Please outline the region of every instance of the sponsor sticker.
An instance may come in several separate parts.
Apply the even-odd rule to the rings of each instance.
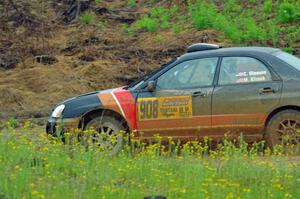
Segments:
[[[237,81],[235,82],[239,83],[256,82],[262,81],[266,81],[266,79],[267,71],[251,71],[247,72],[239,72],[237,75],[236,73]]]
[[[173,97],[143,98],[138,99],[138,117],[139,121],[150,120],[174,119],[188,118],[192,117],[192,100],[191,96],[171,96]]]

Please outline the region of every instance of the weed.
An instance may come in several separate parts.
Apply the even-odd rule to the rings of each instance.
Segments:
[[[139,29],[143,29],[148,31],[149,32],[156,32],[158,30],[159,26],[159,21],[156,19],[151,18],[147,16],[143,17],[136,23],[136,25],[138,28]]]
[[[131,8],[135,8],[137,6],[136,1],[137,0],[128,0],[127,3],[127,5]]]
[[[257,25],[253,18],[242,18],[244,19],[240,20],[239,27],[243,30],[242,41],[249,43],[252,42],[257,42],[264,43],[267,37],[267,35],[264,29]]]
[[[97,26],[99,29],[99,30],[103,30],[103,29],[105,26],[104,22],[102,21],[98,21]]]
[[[223,14],[224,14],[229,17],[238,16],[240,15],[243,10],[243,8],[235,1],[237,0],[228,0],[224,5],[223,10]]]
[[[289,47],[285,47],[287,48],[282,48],[280,49],[288,53],[292,53],[293,52],[293,48]]]
[[[94,22],[95,18],[94,14],[92,13],[85,13],[81,15],[80,18],[79,17],[81,23],[85,25],[90,25]]]
[[[217,12],[213,5],[208,3],[203,3],[199,1],[198,0],[195,4],[189,3],[188,8],[189,17],[194,25],[196,29],[200,30],[203,29],[212,27],[213,24],[217,16]]]
[[[133,37],[134,33],[134,31],[130,26],[129,28],[128,24],[123,24],[122,26],[122,30],[125,34],[126,33],[131,37]]]
[[[275,24],[274,20],[268,20],[270,21],[266,21],[264,25],[266,27],[265,29],[267,33],[267,38],[268,38],[272,41],[272,45],[275,46],[276,46],[279,40],[279,34],[280,28]]]
[[[286,23],[296,21],[297,17],[299,17],[299,11],[300,9],[296,7],[296,6],[291,3],[287,2],[283,2],[279,5],[277,13],[278,16],[277,17],[279,22]]]
[[[293,46],[296,41],[300,38],[300,30],[299,26],[295,25],[297,26],[292,26],[284,28],[282,28],[282,31],[285,36],[284,37],[285,41],[287,42],[288,46]]]
[[[172,29],[173,32],[175,33],[179,33],[181,29],[179,24],[173,24]]]
[[[16,128],[18,124],[18,122],[14,117],[10,117],[7,122],[7,126],[11,128]]]
[[[156,32],[159,28],[166,29],[169,27],[170,20],[172,16],[174,16],[178,11],[178,7],[176,6],[171,7],[173,8],[168,9],[163,7],[159,7],[151,9],[149,15],[143,16],[135,23],[135,28],[145,30],[149,32]]]
[[[96,4],[101,4],[102,2],[102,0],[95,0]]]
[[[273,4],[272,0],[268,0],[264,2],[263,5],[263,10],[264,14],[270,14],[273,10]]]

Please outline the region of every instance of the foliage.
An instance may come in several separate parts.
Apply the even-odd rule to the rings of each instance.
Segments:
[[[299,26],[295,25],[297,26],[293,26],[287,27],[282,29],[282,33],[284,34],[284,39],[287,43],[288,46],[292,46],[294,42],[298,39],[299,41],[300,35],[300,30]]]
[[[243,18],[239,21],[238,26],[243,33],[243,35],[241,35],[242,41],[243,42],[249,43],[252,41],[259,41],[261,44],[267,38],[265,30],[261,27],[257,25],[253,18]]]
[[[232,17],[239,16],[243,10],[243,8],[234,0],[229,0],[224,4],[223,11],[222,13],[227,16]]]
[[[83,13],[80,17],[80,19],[79,17],[81,23],[84,25],[90,25],[94,22],[95,18],[95,17],[93,13],[90,13],[86,12],[88,13]]]
[[[137,28],[139,29],[143,29],[148,31],[149,32],[156,32],[159,27],[159,21],[157,19],[153,19],[147,16],[143,17],[136,23]]]
[[[255,11],[252,7],[246,8],[241,4],[235,0],[227,0],[221,7],[211,1],[205,1],[197,0],[193,1],[188,1],[187,11],[187,15],[181,15],[183,10],[181,10],[177,7],[167,8],[163,7],[159,7],[151,9],[148,14],[141,17],[133,26],[129,27],[132,30],[144,30],[150,32],[156,32],[161,29],[171,29],[175,34],[187,28],[190,28],[189,23],[198,30],[213,29],[223,33],[226,38],[230,39],[233,44],[254,45],[270,45],[277,47],[280,40],[284,39],[288,46],[294,46],[295,41],[299,38],[299,25],[282,26],[277,22],[296,22],[300,20],[299,16],[300,4],[294,0],[279,2],[275,2],[271,0],[264,1],[263,4],[257,4],[257,1],[254,0],[247,2],[256,6]],[[277,9],[276,13],[272,12]]]
[[[180,25],[178,24],[174,24],[172,27],[172,31],[175,33],[179,33],[180,31]]]
[[[216,17],[217,17],[217,13],[213,5],[208,3],[202,3],[201,1],[197,1],[197,2],[193,4],[191,3],[190,2],[188,8],[189,16],[196,29],[200,30],[203,29],[212,27]]]
[[[224,12],[226,15],[221,14],[223,13],[218,13],[213,5],[208,3],[203,3],[199,1],[195,3],[189,3],[189,14],[190,18],[194,25],[198,30],[204,29],[211,28],[221,31],[235,43],[239,43],[243,42],[247,43],[252,42],[261,42],[267,39],[267,34],[262,27],[258,26],[252,17],[241,16],[240,18],[236,19],[232,19],[230,16],[234,13],[238,13],[241,11],[240,6],[234,6],[235,1],[228,1],[225,5]]]
[[[298,8],[294,5],[288,2],[283,2],[279,5],[278,10],[278,21],[281,22],[286,23],[295,21],[300,17],[299,13],[300,9]]]
[[[102,2],[102,0],[95,0],[96,4],[101,4]]]
[[[184,14],[176,7],[169,8],[159,7],[151,9],[147,15],[143,15],[133,26],[127,28],[132,30],[130,31],[143,30],[150,32],[155,32],[166,29],[170,29],[175,33],[177,33],[184,29],[189,28],[188,24],[193,25],[197,30],[212,29],[223,33],[226,38],[230,39],[233,44],[254,45],[272,45],[277,48],[280,39],[284,39],[288,46],[293,46],[300,34],[299,25],[296,24],[289,27],[281,26],[277,22],[295,22],[299,21],[299,12],[300,8],[299,4],[294,0],[288,2],[284,1],[280,3],[276,3],[271,0],[264,1],[264,3],[260,5],[256,0],[248,1],[252,4],[256,4],[257,9],[256,10],[244,8],[235,0],[227,0],[221,8],[210,1],[194,0],[196,1],[188,1],[187,12]],[[273,10],[279,10],[275,14]],[[264,13],[258,12],[259,10]]]
[[[174,16],[178,11],[178,7],[176,6],[171,7],[173,8],[168,9],[163,7],[159,7],[151,9],[149,15],[142,16],[135,24],[135,28],[139,30],[140,29],[145,30],[149,32],[155,32],[160,28],[165,29],[169,27],[170,20],[172,16]]]
[[[12,128],[16,128],[18,123],[16,119],[14,117],[10,117],[7,122],[7,126]]]
[[[134,31],[131,27],[130,28],[128,24],[123,24],[122,26],[122,30],[125,34],[126,32],[131,38],[134,34]]]
[[[270,14],[271,13],[273,8],[273,4],[272,0],[268,0],[264,2],[263,5],[263,12],[266,14]]]
[[[263,23],[263,27],[265,27],[266,35],[267,33],[266,38],[267,36],[266,40],[268,38],[272,41],[272,45],[275,46],[276,46],[279,40],[279,37],[280,27],[276,25],[275,20],[268,20]]]
[[[136,0],[128,0],[127,3],[128,6],[132,8],[134,8],[138,5],[136,5]]]
[[[101,31],[103,29],[105,25],[103,21],[98,21],[97,26]]]
[[[151,144],[147,145],[136,140],[132,139],[117,156],[109,156],[96,146],[73,142],[78,135],[71,133],[65,134],[67,145],[55,138],[48,137],[43,133],[39,134],[29,126],[25,127],[19,132],[12,128],[0,131],[0,194],[2,198],[142,198],[148,195],[163,195],[169,198],[284,198],[292,198],[300,195],[299,185],[300,179],[299,160],[292,156],[280,146],[274,148],[273,153],[268,149],[264,150],[264,143],[255,143],[250,146],[244,142],[242,138],[234,142],[226,140],[216,146],[216,150],[212,150],[210,145],[211,141],[207,138],[202,142],[192,141],[182,145],[174,141],[170,138],[167,145],[162,145],[159,137]]]

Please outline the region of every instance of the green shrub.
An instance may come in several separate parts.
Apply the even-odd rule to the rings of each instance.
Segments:
[[[228,0],[224,5],[223,9],[223,13],[227,16],[236,16],[240,15],[243,10],[243,8],[234,0]]]
[[[273,8],[273,4],[272,0],[268,0],[264,2],[263,7],[263,12],[266,14],[270,14],[271,13]]]
[[[130,28],[128,24],[123,24],[122,26],[122,30],[125,34],[126,32],[131,38],[134,34],[134,31],[131,27]]]
[[[266,39],[266,33],[264,29],[257,25],[253,18],[243,18],[239,20],[239,26],[241,30],[242,28],[243,34],[242,38],[244,42],[254,43],[260,41],[260,42],[264,42]]]
[[[127,3],[128,6],[132,8],[135,8],[137,6],[136,1],[137,0],[128,0]]]
[[[279,40],[279,34],[280,28],[275,24],[274,20],[268,20],[270,21],[266,21],[264,24],[265,29],[267,33],[267,38],[272,41],[273,46],[276,46]]]
[[[156,32],[159,27],[159,21],[156,19],[155,19],[145,16],[146,17],[142,17],[137,23],[138,24],[136,24],[139,29],[143,29],[148,31],[149,32]]]
[[[284,2],[280,4],[278,8],[277,17],[279,22],[286,23],[296,21],[296,20],[298,16],[297,10],[298,10],[294,4],[286,2]]]
[[[284,40],[287,42],[288,46],[293,46],[295,44],[296,40],[298,40],[300,37],[300,30],[299,26],[295,25],[297,26],[284,27],[282,28],[282,32],[284,36]]]
[[[179,24],[174,24],[172,27],[172,31],[175,33],[179,33],[181,29]]]
[[[293,48],[289,47],[284,48],[280,49],[288,53],[292,53],[293,52]]]
[[[92,13],[85,13],[81,15],[80,18],[80,22],[85,25],[90,25],[94,22],[95,18],[94,14]]]
[[[219,14],[215,17],[215,21],[214,19],[212,26],[215,30],[222,31],[229,25],[229,23],[224,15]]]
[[[189,17],[196,29],[200,30],[203,29],[212,27],[216,17],[217,17],[217,12],[213,4],[205,3],[199,2],[201,1],[197,1],[194,3],[189,3],[188,7],[188,11]]]
[[[162,7],[153,8],[148,15],[144,16],[142,16],[140,20],[138,20],[135,24],[136,29],[143,29],[149,32],[155,32],[160,28],[165,29],[169,27],[170,20],[172,16],[174,16],[177,11],[178,11],[178,7],[177,6],[173,6],[173,7],[169,9]]]

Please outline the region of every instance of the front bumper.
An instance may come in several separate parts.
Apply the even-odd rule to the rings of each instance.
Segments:
[[[62,135],[63,133],[72,131],[74,129],[78,129],[79,127],[80,122],[80,118],[64,118],[66,119],[58,118],[54,118],[50,117],[47,122],[46,129],[46,133],[54,136],[58,135]]]

